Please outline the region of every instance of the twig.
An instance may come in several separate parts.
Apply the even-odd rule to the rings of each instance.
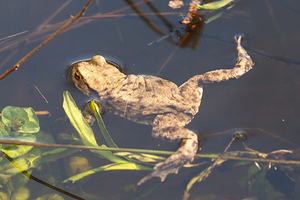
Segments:
[[[61,21],[54,24],[49,24],[49,23],[43,26],[43,28],[40,28],[41,25],[32,32],[25,37],[11,41],[9,44],[2,45],[4,46],[0,48],[0,53],[10,50],[18,49],[21,45],[22,46],[34,43],[38,43],[43,40],[50,36],[49,32],[53,32],[55,31],[52,31],[57,29],[57,27],[61,27],[62,25],[68,21],[68,19]],[[101,14],[96,14],[92,16],[83,16],[76,22],[78,23],[73,24],[64,30],[64,32],[80,27],[84,25],[92,22],[98,19],[111,17],[114,18],[128,16],[139,16],[139,14],[138,13],[134,13],[128,14],[129,13],[121,14],[116,14],[131,9],[131,6],[127,6],[122,8],[105,13]],[[163,16],[172,15],[183,15],[183,13],[177,12],[162,12],[158,13]],[[135,3],[135,5],[139,5],[143,3],[147,3],[143,0],[140,1]],[[157,15],[157,13],[146,13],[144,14],[148,16],[153,15]],[[44,22],[41,24],[45,24]]]
[[[50,16],[43,22],[41,22],[43,23],[39,25],[36,30],[40,30],[44,28],[52,19],[56,16],[66,7],[70,4],[72,0],[69,0],[66,2],[61,6]]]
[[[45,115],[49,115],[47,116],[51,117],[51,113],[49,111],[45,110],[43,111],[35,111],[35,114],[39,116]]]
[[[92,0],[88,0],[88,1],[83,8],[75,17],[71,17],[71,19],[54,33],[48,38],[39,45],[25,56],[15,64],[15,65],[0,76],[0,81],[8,75],[19,68],[19,66],[23,63],[31,56],[46,44],[52,40],[52,39],[58,35],[63,31],[69,26],[72,24],[79,18],[84,14]]]
[[[3,38],[0,38],[0,41],[8,39],[19,35],[24,34],[28,32],[28,30],[25,31],[24,31],[11,35],[10,35]]]
[[[34,86],[35,88],[45,101],[48,105],[48,100],[46,98],[38,88],[35,84]]]
[[[61,148],[73,149],[88,150],[94,150],[113,151],[120,151],[138,153],[146,153],[150,154],[151,153],[155,154],[170,155],[175,152],[168,151],[152,150],[140,149],[120,148],[111,147],[91,146],[74,145],[64,144],[51,144],[35,142],[29,142],[16,140],[12,140],[0,139],[0,144],[15,145],[21,145],[38,147],[42,147]]]
[[[232,144],[239,136],[237,135],[235,135],[231,140],[224,150],[223,153],[219,154],[218,158],[216,159],[206,172],[204,176],[202,177],[202,181],[206,180],[207,178],[215,167],[217,166],[222,159],[224,155],[228,150]]]
[[[84,200],[84,199],[74,194],[70,193],[65,190],[59,188],[44,181],[30,174],[31,173],[27,171],[12,158],[7,154],[4,152],[2,152],[9,161],[28,178],[33,180],[47,187],[63,194],[73,198],[73,199],[80,200]]]

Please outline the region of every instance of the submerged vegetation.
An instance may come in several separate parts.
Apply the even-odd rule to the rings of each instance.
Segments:
[[[2,111],[0,126],[1,134],[1,150],[4,156],[0,162],[1,167],[0,172],[0,180],[2,191],[2,196],[9,198],[19,193],[24,194],[24,192],[30,196],[30,191],[26,185],[29,179],[34,179],[31,173],[35,168],[41,169],[45,168],[44,164],[63,158],[78,151],[78,149],[88,149],[98,157],[110,161],[110,163],[96,168],[92,168],[83,163],[89,162],[80,158],[72,159],[73,167],[69,168],[71,176],[62,182],[66,183],[70,181],[74,183],[92,174],[113,170],[152,170],[152,168],[146,165],[158,163],[165,158],[157,155],[169,155],[171,152],[137,149],[131,149],[119,148],[112,139],[107,130],[99,113],[97,104],[91,101],[90,106],[96,118],[105,142],[104,141],[99,145],[95,138],[94,132],[85,120],[69,92],[64,92],[63,99],[63,107],[72,125],[77,132],[78,136],[74,135],[72,139],[68,138],[71,145],[64,145],[55,144],[51,135],[40,130],[38,118],[32,108],[22,108],[10,106],[5,107]],[[248,148],[244,143],[245,149],[238,151],[228,151],[232,143],[236,140],[243,142],[246,138],[246,133],[243,131],[236,131],[231,141],[222,153],[218,154],[198,154],[197,157],[202,158],[201,162],[186,166],[200,169],[199,174],[190,179],[189,183],[187,184],[183,199],[188,199],[191,189],[196,186],[195,184],[204,181],[216,167],[235,168],[241,166],[249,166],[249,170],[247,174],[238,181],[241,188],[248,187],[250,179],[252,183],[250,189],[252,193],[257,194],[265,192],[265,196],[279,197],[292,195],[294,192],[294,185],[289,176],[285,176],[286,182],[289,182],[289,187],[285,189],[273,187],[277,183],[267,177],[271,173],[277,173],[284,174],[286,169],[294,169],[299,167],[300,161],[291,159],[296,152],[289,150],[279,150],[268,153],[264,153]],[[54,187],[52,189],[68,195],[68,192],[63,192]],[[79,166],[86,166],[79,170],[74,170]],[[12,188],[7,186],[7,182],[11,182]]]

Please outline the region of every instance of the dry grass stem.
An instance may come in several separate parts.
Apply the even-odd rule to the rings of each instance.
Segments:
[[[48,105],[48,101],[42,93],[35,84],[34,86],[35,88],[45,101]]]

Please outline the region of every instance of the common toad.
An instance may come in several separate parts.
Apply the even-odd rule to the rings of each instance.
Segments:
[[[106,108],[118,115],[138,123],[152,125],[152,136],[166,138],[172,140],[179,139],[183,140],[178,150],[164,161],[155,165],[153,172],[141,179],[138,183],[139,185],[156,176],[163,181],[169,173],[177,173],[180,167],[193,161],[198,148],[198,139],[197,134],[185,127],[194,117],[197,113],[200,105],[203,91],[203,84],[217,82],[225,81],[232,78],[238,78],[250,70],[254,64],[250,57],[241,45],[241,37],[235,39],[237,43],[238,58],[233,69],[220,69],[193,76],[179,87],[172,82],[161,78],[149,75],[126,75],[114,66],[108,63],[103,56],[96,55],[89,61],[84,61],[75,63],[68,69],[70,78],[77,88],[82,91],[85,95],[91,95],[93,91],[97,92],[101,100],[106,101]]]

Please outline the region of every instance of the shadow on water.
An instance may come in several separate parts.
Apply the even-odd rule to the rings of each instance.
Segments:
[[[287,160],[299,160],[298,152],[300,139],[299,132],[300,109],[299,48],[300,42],[298,21],[300,4],[297,0],[283,1],[275,0],[252,1],[240,0],[234,7],[225,11],[219,18],[207,24],[197,18],[188,26],[179,23],[187,13],[188,6],[175,10],[168,7],[168,1],[137,1],[130,0],[110,2],[97,0],[93,3],[82,18],[29,59],[15,72],[0,82],[1,98],[1,108],[10,105],[25,107],[32,107],[36,110],[49,110],[51,117],[39,116],[41,129],[52,134],[58,144],[61,140],[59,133],[71,134],[72,130],[62,109],[62,95],[65,90],[70,91],[79,106],[89,99],[75,89],[64,77],[64,70],[70,63],[98,54],[110,55],[125,63],[127,73],[158,75],[179,85],[194,75],[221,68],[231,68],[235,61],[236,55],[233,36],[241,33],[246,35],[243,44],[255,63],[254,69],[241,79],[205,86],[202,104],[198,113],[188,127],[200,133],[202,153],[221,153],[228,143],[234,130],[245,130],[249,135],[244,144],[251,150],[267,153],[282,149],[295,150],[291,153],[270,154],[269,156]],[[238,162],[230,161],[216,168],[205,181],[192,187],[190,199],[241,199],[247,197],[261,199],[299,199],[299,170],[289,165],[273,165],[261,162]],[[68,20],[70,15],[75,15],[82,7],[82,2],[67,1],[63,5],[59,0],[49,2],[33,1],[27,2],[19,1],[0,1],[0,23],[2,27],[0,35],[0,68],[1,74]],[[58,179],[57,186],[77,195],[83,195],[88,199],[182,199],[183,193],[189,180],[205,168],[205,165],[181,169],[178,174],[169,176],[162,185],[157,178],[140,187],[136,186],[137,181],[147,173],[143,171],[114,171],[97,173],[73,184],[62,185],[62,181],[68,177],[65,167],[72,156],[50,163],[46,170]],[[136,124],[107,113],[104,117],[105,124],[117,144],[122,147],[173,151],[177,150],[177,144],[151,138],[151,127]],[[76,156],[87,158],[91,167],[103,166],[107,162],[86,151],[77,152]],[[53,192],[31,180],[30,188],[34,191]],[[241,142],[234,142],[228,151],[242,150],[245,146]],[[43,180],[46,174],[40,174],[38,169],[32,173]],[[197,158],[194,163],[209,162],[203,158]],[[259,188],[265,188],[272,192],[263,194]],[[48,103],[40,95],[36,87],[43,93]],[[48,18],[55,12],[54,18]],[[97,139],[102,140],[98,134]]]

